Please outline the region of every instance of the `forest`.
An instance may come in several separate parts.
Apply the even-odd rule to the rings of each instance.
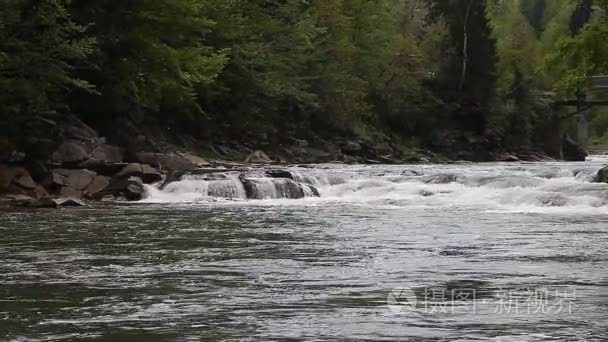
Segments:
[[[155,0],[1,0],[0,15],[0,151],[4,159],[20,150],[29,158],[44,158],[47,145],[55,143],[54,123],[67,115],[77,117],[120,146],[128,144],[134,133],[119,128],[127,126],[176,145],[197,145],[201,155],[218,153],[203,146],[248,146],[266,150],[296,142],[321,145],[341,139],[357,141],[380,135],[404,153],[421,149],[459,159],[490,159],[488,152],[538,151],[558,158],[561,135],[573,135],[574,119],[561,118],[571,109],[552,106],[555,100],[571,98],[586,85],[590,76],[608,72],[608,0]],[[608,113],[598,109],[593,112],[592,141],[597,144],[608,142]]]

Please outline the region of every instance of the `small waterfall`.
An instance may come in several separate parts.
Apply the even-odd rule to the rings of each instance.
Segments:
[[[165,201],[179,201],[180,196],[183,201],[195,201],[206,197],[230,199],[254,199],[258,200],[271,199],[299,199],[307,197],[319,197],[320,193],[314,185],[307,183],[324,184],[325,181],[313,176],[303,176],[295,177],[290,172],[281,170],[273,170],[265,171],[255,170],[242,172],[228,172],[224,171],[199,174],[184,175],[177,180],[167,184],[161,189],[149,187],[150,197]]]
[[[313,187],[307,184],[300,183],[288,178],[240,178],[249,199],[278,199],[282,198],[289,199],[299,199],[307,197],[318,197],[319,195],[318,191]]]
[[[163,188],[163,192],[175,194],[186,193],[195,193],[199,194],[203,197],[214,197],[232,199],[247,199],[244,186],[240,181],[237,175],[223,174],[219,174],[212,177],[207,176],[189,175],[183,176],[180,181],[170,183]]]
[[[267,178],[241,178],[241,182],[244,186],[248,199],[274,199],[278,198],[278,196],[275,185],[273,179]]]

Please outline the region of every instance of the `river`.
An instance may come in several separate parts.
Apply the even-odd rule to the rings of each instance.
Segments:
[[[75,209],[1,212],[0,230],[0,341],[350,341],[608,341],[608,184],[591,184],[594,173],[608,161],[605,157],[592,157],[587,163],[508,163],[386,166],[321,165],[289,168],[292,175],[317,187],[321,197],[285,200],[273,188],[260,200],[242,200],[243,191],[228,178],[220,187],[232,199],[208,197],[211,183],[190,177],[160,190],[152,189],[144,202],[130,205],[110,203]]]

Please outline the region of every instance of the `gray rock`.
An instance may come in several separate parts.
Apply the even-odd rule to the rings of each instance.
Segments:
[[[34,189],[38,186],[37,185],[31,177],[29,173],[30,172],[28,172],[24,170],[24,172],[13,180],[14,183],[26,189],[30,189],[30,190]]]
[[[63,164],[70,163],[75,163],[83,161],[88,159],[89,155],[85,145],[79,142],[75,141],[67,141],[60,145],[58,149],[53,153],[52,158],[53,161]]]
[[[249,155],[244,162],[248,163],[263,164],[272,163],[272,159],[271,159],[262,151],[258,150]]]
[[[187,171],[197,169],[197,168],[210,165],[207,161],[199,157],[189,154],[168,154],[149,152],[143,152],[136,155],[138,161],[143,164],[147,164],[158,169],[169,171]]]
[[[447,184],[454,183],[458,182],[459,179],[457,175],[449,174],[437,174],[435,175],[431,175],[424,178],[424,183],[431,184]]]
[[[432,192],[427,190],[421,190],[420,193],[421,196],[426,197],[430,197],[436,195]]]
[[[598,171],[598,173],[595,179],[596,182],[601,183],[608,183],[608,166],[605,167]]]
[[[46,191],[33,180],[30,174],[24,167],[0,166],[0,193],[17,194],[36,198],[45,195]]]
[[[74,188],[65,186],[66,187],[62,187],[60,191],[60,195],[64,197],[75,198],[82,198],[83,194],[83,191],[75,189]]]
[[[197,167],[197,168],[211,166],[211,164],[206,160],[198,156],[187,153],[179,153],[179,157],[180,156],[189,162]]]
[[[421,176],[422,174],[422,173],[418,171],[412,170],[406,169],[408,170],[403,170],[401,173],[402,176]]]
[[[77,190],[84,190],[93,180],[97,176],[96,172],[88,170],[73,170],[59,169],[54,171],[54,172],[66,178],[63,181],[63,185],[67,187],[73,188]]]
[[[102,191],[98,193],[95,197],[98,198],[103,198],[108,195],[112,195],[115,197],[123,197],[130,201],[134,201],[141,200],[145,193],[145,188],[141,179],[141,178],[132,176],[127,178],[116,178],[112,179],[109,185]]]
[[[107,164],[112,164],[119,163],[123,162],[123,157],[121,149],[115,146],[104,144],[103,145],[97,146],[90,154],[89,158],[93,160],[105,162]]]
[[[145,188],[143,185],[143,181],[138,177],[131,177],[127,180],[128,184],[126,187],[126,191],[124,195],[127,199],[132,201],[141,200],[145,194]]]
[[[159,182],[163,180],[163,177],[161,173],[149,165],[145,164],[132,163],[126,166],[119,172],[114,177],[121,178],[129,177],[133,176],[141,178],[144,184],[149,184]]]
[[[92,198],[105,189],[110,183],[110,178],[103,176],[96,176],[93,180],[87,187],[84,192],[84,195],[87,197]]]
[[[131,176],[142,177],[143,173],[143,169],[141,164],[137,163],[131,163],[126,166],[119,172],[115,175],[115,177],[122,178]]]
[[[142,181],[146,184],[151,184],[159,182],[163,180],[163,175],[157,170],[149,165],[145,164],[143,165],[142,166],[142,177],[141,175]]]
[[[266,172],[267,176],[271,177],[272,178],[282,178],[294,180],[294,176],[291,173],[291,172],[284,170],[275,169],[273,170],[267,170]]]
[[[91,170],[96,172],[99,174],[107,176],[112,176],[121,171],[125,166],[130,165],[127,163],[107,163],[109,162],[93,159],[88,159],[78,164],[78,168]]]

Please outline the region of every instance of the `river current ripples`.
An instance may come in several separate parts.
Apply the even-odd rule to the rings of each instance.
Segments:
[[[315,187],[321,195],[292,200],[281,198],[273,189],[265,199],[247,200],[238,197],[243,191],[227,183],[232,199],[210,197],[208,181],[188,178],[160,190],[151,187],[144,202],[130,205],[111,203],[76,209],[0,212],[0,341],[505,341],[608,341],[608,184],[591,183],[594,174],[608,159],[595,157],[584,163],[513,163],[385,166],[324,165],[288,168],[294,178]]]

